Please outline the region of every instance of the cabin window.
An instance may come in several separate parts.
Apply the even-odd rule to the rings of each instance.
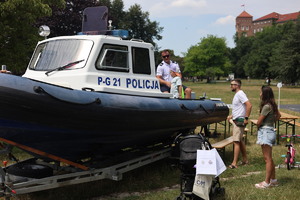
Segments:
[[[128,48],[125,46],[121,46],[108,44],[104,44],[102,48],[101,52],[96,64],[96,68],[99,69],[103,70],[116,71],[129,72],[128,57]]]
[[[89,55],[93,45],[93,42],[88,40],[77,40],[71,39],[73,40],[57,40],[39,44],[36,49],[29,65],[29,68],[34,70],[41,71],[49,70],[64,66],[73,62],[82,61],[69,67],[69,69],[73,69],[80,68],[84,67]]]
[[[150,60],[149,55],[149,49],[144,48],[132,47],[132,53],[133,69],[133,73],[140,74],[151,74]]]

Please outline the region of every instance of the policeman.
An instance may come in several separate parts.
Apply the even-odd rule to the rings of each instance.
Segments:
[[[158,78],[160,85],[161,91],[165,93],[169,93],[170,92],[172,76],[170,74],[170,70],[177,72],[177,77],[178,75],[181,79],[182,77],[182,76],[179,65],[177,63],[170,60],[170,54],[168,50],[164,50],[161,52],[161,56],[163,60],[158,66],[157,69],[156,77]],[[191,99],[191,89],[183,85],[183,87],[185,94],[185,98],[189,99],[190,97]]]

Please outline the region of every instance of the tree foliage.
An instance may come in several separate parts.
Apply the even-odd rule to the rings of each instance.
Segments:
[[[9,0],[5,1],[0,1],[0,63],[8,65],[8,69],[12,71],[16,74],[23,73],[30,58],[35,45],[40,38],[37,33],[38,29],[35,25],[37,19],[42,17],[51,15],[51,10],[50,5],[55,5],[59,7],[64,5],[64,0],[52,0],[54,1],[46,0]]]
[[[231,59],[233,66],[233,72],[239,77],[249,76],[253,78],[261,78],[270,77],[274,79],[276,78],[282,80],[287,83],[294,83],[300,80],[299,71],[300,67],[299,62],[300,62],[299,55],[300,52],[299,47],[299,42],[300,38],[299,33],[300,20],[298,19],[296,23],[290,22],[265,28],[262,32],[256,33],[256,35],[252,37],[245,37],[235,38],[236,47],[231,50]]]
[[[237,48],[235,48],[231,49],[230,58],[232,63],[232,67],[231,72],[233,72],[235,73],[235,77],[245,77],[246,75],[244,68],[245,64],[248,60],[248,53],[252,52],[251,51],[252,46],[253,42],[253,37],[247,37],[241,36],[243,37],[238,38],[236,33],[235,37],[235,41]]]
[[[46,25],[50,27],[51,32],[49,36],[50,37],[63,36],[68,35],[72,35],[76,34],[82,30],[82,20],[83,10],[87,7],[97,6],[99,1],[95,0],[85,0],[87,1],[79,0],[66,0],[65,6],[64,8],[58,7],[55,5],[51,6],[52,10],[52,15],[50,16],[45,17],[41,19],[37,22],[38,26],[45,24]]]
[[[114,29],[124,29],[129,31],[131,38],[140,39],[151,43],[155,45],[154,39],[160,40],[162,38],[160,34],[164,28],[159,27],[159,23],[155,21],[150,21],[148,12],[143,12],[140,5],[135,4],[130,7],[128,11],[124,11],[124,4],[122,0],[79,0],[66,0],[66,8],[64,9],[52,7],[53,11],[53,15],[45,18],[39,21],[39,25],[46,24],[51,28],[51,37],[65,35],[72,35],[77,33],[81,31],[82,21],[82,15],[83,11],[86,7],[101,6],[107,6],[109,11],[108,18],[110,20],[112,20]]]
[[[126,29],[126,28],[124,20],[126,12],[124,10],[124,4],[122,0],[115,0],[112,2],[108,1],[110,0],[105,0],[107,1],[106,3],[102,2],[101,5],[104,5],[108,7],[109,9],[109,15],[108,17],[111,21],[112,19],[114,29]]]
[[[286,83],[289,83],[294,84],[298,81],[300,81],[300,21],[300,17],[299,17],[297,22],[293,29],[292,30],[291,34],[287,35],[284,40],[283,40],[279,43],[278,48],[275,49],[274,53],[270,59],[271,61],[270,66],[271,64],[270,71],[274,71],[276,74],[278,79]]]
[[[228,68],[230,67],[229,56],[229,51],[226,45],[225,39],[216,37],[217,36],[209,35],[205,38],[202,38],[200,42],[196,45],[190,47],[184,59],[184,63],[185,67],[184,72],[188,72],[191,76],[198,76],[207,77],[208,81],[212,78],[218,77],[223,75],[228,72]]]
[[[134,5],[130,7],[128,11],[125,15],[124,22],[123,20],[124,25],[129,31],[132,38],[141,39],[147,42],[154,44],[154,39],[160,40],[163,36],[159,35],[161,33],[163,29],[162,27],[159,27],[159,23],[155,21],[150,21],[148,12],[143,12],[140,5],[136,4],[134,4]]]
[[[83,10],[87,7],[100,6],[107,6],[109,10],[109,17],[113,22],[115,29],[125,29],[129,30],[133,37],[155,44],[153,39],[161,39],[160,33],[163,29],[158,22],[149,20],[149,12],[143,12],[140,6],[136,4],[130,7],[128,11],[124,11],[124,4],[122,0],[35,0],[0,0],[0,64],[6,64],[11,71],[15,74],[20,74],[24,73],[26,66],[30,59],[34,47],[38,41],[42,39],[37,33],[39,25],[46,25],[50,27],[52,33],[47,37],[52,37],[64,35],[74,35],[82,30],[82,16]]]

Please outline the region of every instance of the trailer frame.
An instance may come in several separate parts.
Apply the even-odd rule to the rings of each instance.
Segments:
[[[119,181],[123,179],[123,174],[130,171],[149,164],[163,159],[171,156],[171,147],[167,147],[167,148],[160,150],[123,162],[106,167],[97,169],[97,168],[90,169],[86,171],[73,172],[66,174],[60,175],[56,175],[40,179],[34,179],[18,183],[13,183],[10,179],[8,173],[5,172],[6,169],[0,168],[0,183],[2,187],[0,189],[0,196],[10,199],[11,196],[15,195],[24,194],[57,188],[76,184],[83,183],[105,179],[110,179],[115,181]]]

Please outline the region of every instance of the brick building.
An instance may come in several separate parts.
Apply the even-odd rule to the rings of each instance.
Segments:
[[[296,21],[298,17],[300,14],[300,12],[291,13],[287,14],[281,14],[274,12],[259,18],[253,21],[253,16],[248,13],[244,10],[240,15],[236,17],[236,31],[238,34],[238,38],[242,35],[246,36],[253,36],[255,33],[260,32],[264,29],[264,27],[272,26],[274,24],[280,24],[285,23],[289,21]]]

